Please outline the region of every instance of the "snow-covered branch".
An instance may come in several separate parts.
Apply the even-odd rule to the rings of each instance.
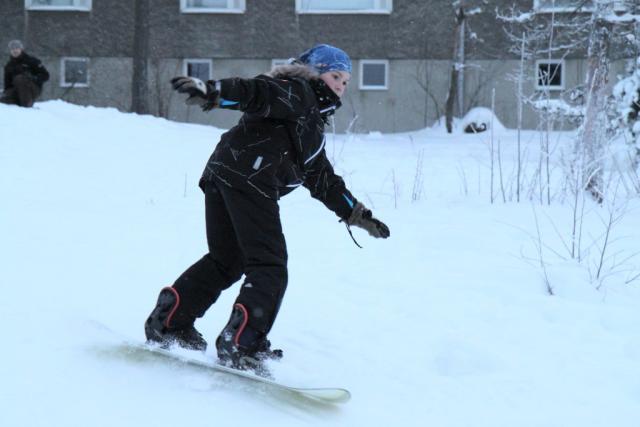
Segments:
[[[636,15],[627,13],[620,15],[614,14],[616,13],[612,13],[598,18],[613,24],[630,24],[640,22],[640,15]]]
[[[532,12],[524,13],[516,13],[512,10],[513,14],[509,16],[501,14],[497,8],[496,10],[496,18],[501,21],[508,23],[515,23],[520,24],[532,21],[536,14]]]
[[[555,115],[571,117],[582,117],[584,114],[584,109],[581,107],[572,106],[567,103],[563,100],[555,99],[541,99],[529,102],[534,109],[541,111],[545,111],[550,114]]]

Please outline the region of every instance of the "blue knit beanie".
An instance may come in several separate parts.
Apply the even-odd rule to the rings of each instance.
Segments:
[[[330,71],[345,71],[351,74],[352,70],[352,65],[349,56],[342,50],[333,46],[325,44],[319,44],[306,51],[299,56],[299,61],[313,68],[321,74]]]

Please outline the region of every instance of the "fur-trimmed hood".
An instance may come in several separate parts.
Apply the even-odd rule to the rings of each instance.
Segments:
[[[319,79],[319,73],[315,70],[302,63],[295,63],[282,64],[274,67],[270,72],[266,73],[267,76],[275,78],[301,78],[310,81]]]

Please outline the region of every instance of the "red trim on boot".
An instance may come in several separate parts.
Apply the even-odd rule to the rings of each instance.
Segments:
[[[162,291],[167,290],[171,291],[174,295],[176,299],[176,301],[175,305],[171,310],[164,323],[164,326],[168,328],[170,327],[170,323],[172,319],[172,318],[177,310],[180,303],[180,297],[178,293],[174,288],[170,287],[166,287],[162,289]]]
[[[246,327],[248,323],[248,312],[244,305],[238,303],[234,305],[234,308],[239,308],[242,312],[244,317],[243,322],[238,329],[238,331],[234,337],[234,343],[236,347],[239,347],[239,339],[242,333]]]

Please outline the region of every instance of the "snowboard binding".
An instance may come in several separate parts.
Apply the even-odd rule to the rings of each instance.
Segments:
[[[203,337],[196,329],[190,321],[180,326],[176,321],[176,314],[180,305],[180,296],[174,288],[166,287],[160,293],[156,306],[147,319],[145,323],[145,333],[148,343],[154,343],[159,344],[161,348],[167,349],[174,345],[187,349],[205,352],[208,344]]]
[[[252,328],[249,324],[249,313],[243,304],[236,303],[231,314],[229,321],[216,340],[216,347],[220,364],[239,370],[252,371],[257,375],[268,378],[272,377],[265,363],[269,360],[280,360],[283,356],[283,351],[278,349],[272,350],[271,345],[263,333]]]

